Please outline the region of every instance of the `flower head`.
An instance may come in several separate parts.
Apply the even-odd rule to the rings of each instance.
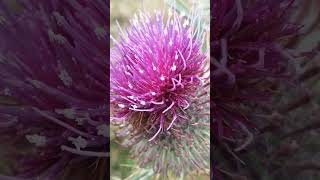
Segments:
[[[202,50],[204,32],[197,31],[195,27],[195,19],[180,16],[171,10],[167,18],[159,12],[155,12],[152,16],[146,13],[141,13],[132,20],[128,29],[120,34],[120,41],[114,40],[115,46],[111,52],[111,101],[113,117],[112,122],[125,126],[119,130],[118,135],[127,135],[131,136],[129,140],[124,142],[130,144],[134,156],[138,157],[140,165],[151,164],[155,172],[167,172],[170,168],[177,174],[181,174],[185,170],[205,169],[209,164],[205,158],[209,156],[209,140],[208,120],[209,115],[208,108],[209,85],[204,73],[208,70],[207,61],[207,56]]]

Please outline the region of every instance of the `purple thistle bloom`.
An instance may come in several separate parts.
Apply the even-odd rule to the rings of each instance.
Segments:
[[[113,38],[115,46],[111,51],[111,105],[113,115],[112,120],[115,124],[125,125],[118,132],[118,136],[132,136],[124,143],[131,146],[132,152],[137,158],[140,165],[151,164],[155,172],[167,173],[170,169],[179,175],[184,171],[208,168],[209,150],[209,127],[202,126],[208,126],[209,110],[209,82],[204,73],[208,70],[206,54],[202,52],[203,42],[203,32],[197,31],[194,19],[180,16],[170,11],[166,21],[162,13],[156,12],[153,17],[148,14],[141,13],[132,20],[130,26],[125,32],[121,30],[119,42]],[[198,151],[186,145],[202,139]]]
[[[200,43],[194,39],[190,28],[184,28],[177,16],[171,25],[169,20],[163,23],[163,17],[158,13],[156,18],[152,19],[148,16],[142,16],[139,22],[136,18],[133,22],[132,20],[132,25],[126,37],[121,36],[122,41],[120,43],[116,42],[116,47],[112,50],[111,58],[114,62],[111,68],[111,90],[112,96],[111,103],[117,106],[117,112],[114,118],[121,119],[127,119],[138,112],[150,112],[151,116],[150,119],[154,119],[150,125],[159,124],[160,129],[167,129],[169,130],[177,116],[179,109],[187,109],[190,104],[190,98],[195,96],[197,90],[201,83],[201,75],[204,71],[205,55],[200,52]],[[171,122],[163,119],[166,114],[175,117]]]
[[[106,167],[103,163],[108,156],[108,138],[109,134],[108,109],[106,105],[108,101],[106,94],[108,89],[106,81],[108,75],[106,71],[109,67],[106,60],[108,32],[106,24],[107,16],[107,5],[105,1],[76,1],[21,1],[15,6],[17,10],[13,10],[1,0],[0,7],[1,18],[0,35],[1,40],[0,47],[0,90],[2,95],[14,100],[15,104],[8,106],[0,106],[0,128],[1,140],[8,140],[15,144],[32,145],[31,152],[26,148],[18,152],[17,163],[15,169],[17,176],[25,178],[56,179],[60,176],[65,175],[65,169],[83,166],[87,167],[94,163],[101,165],[103,174]],[[93,178],[107,176],[96,173]]]
[[[165,129],[169,130],[177,117],[178,110],[188,108],[190,104],[190,98],[195,96],[195,93],[201,82],[200,76],[203,71],[205,56],[201,54],[199,42],[195,41],[192,37],[192,32],[187,28],[182,27],[180,20],[174,20],[171,25],[168,19],[167,22],[163,22],[163,17],[157,13],[156,18],[152,19],[148,16],[142,16],[140,21],[136,20],[132,21],[133,25],[127,34],[127,38],[122,36],[120,44],[116,42],[116,46],[111,55],[112,60],[115,62],[111,69],[111,88],[112,96],[111,103],[117,106],[116,119],[127,119],[138,112],[150,112],[151,118],[150,125],[159,124],[159,130]],[[170,123],[163,119],[166,114],[174,117]]]

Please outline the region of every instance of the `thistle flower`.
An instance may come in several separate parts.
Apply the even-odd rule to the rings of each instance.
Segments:
[[[18,177],[29,179],[39,178],[44,179],[56,179],[61,176],[68,177],[65,170],[84,166],[86,168],[93,163],[102,168],[101,173],[105,172],[105,162],[108,155],[108,109],[106,105],[107,99],[106,93],[108,89],[106,82],[108,75],[106,71],[108,67],[106,57],[107,50],[105,46],[108,37],[106,24],[107,14],[107,4],[103,0],[84,2],[86,1],[20,1],[14,6],[18,9],[14,12],[4,1],[0,2],[2,20],[0,30],[1,43],[0,48],[0,90],[2,95],[14,100],[15,104],[8,106],[0,106],[0,125],[1,141],[8,140],[15,144],[30,144],[32,148],[25,148],[18,152],[17,161],[15,168]],[[93,177],[106,177],[106,174],[96,173]]]
[[[124,137],[123,145],[131,146],[132,155],[136,157],[140,166],[152,167],[155,173],[167,174],[170,170],[178,176],[186,172],[194,170],[204,170],[209,168],[209,141],[210,137],[209,124],[209,78],[204,74],[208,71],[207,54],[202,50],[205,33],[196,28],[197,19],[177,14],[170,9],[167,18],[161,12],[155,12],[152,16],[142,12],[130,21],[130,27],[125,31],[121,30],[119,41],[113,38],[115,46],[111,51],[111,96],[112,122],[120,127],[117,132],[118,136]]]
[[[214,145],[223,144],[228,147],[229,152],[240,151],[246,148],[254,138],[254,131],[257,127],[255,123],[250,118],[254,117],[256,111],[260,110],[262,106],[267,105],[270,101],[280,82],[284,80],[292,83],[292,79],[296,62],[293,55],[285,48],[285,41],[297,35],[299,26],[289,22],[289,13],[293,6],[294,0],[282,0],[278,1],[270,0],[257,0],[253,1],[237,0],[211,0],[212,7],[211,48],[212,73],[213,93],[212,102],[213,122],[211,122],[214,131],[215,139]]]

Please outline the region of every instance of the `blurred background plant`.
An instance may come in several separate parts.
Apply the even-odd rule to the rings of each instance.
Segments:
[[[320,103],[320,42],[320,1],[316,0],[312,0],[306,1],[296,0],[294,6],[294,10],[291,15],[292,21],[301,26],[300,35],[283,42],[296,62],[295,66],[296,72],[292,83],[285,82],[281,82],[280,88],[276,91],[272,101],[259,109],[257,113],[252,113],[252,108],[248,110],[249,118],[257,127],[258,131],[254,133],[254,137],[249,146],[237,153],[233,156],[226,152],[220,147],[214,150],[215,165],[223,180],[282,180],[286,179],[297,180],[316,180],[320,179],[320,145],[319,141],[320,135]],[[256,1],[244,1],[247,2],[258,2]]]
[[[108,15],[107,2],[103,0],[93,1],[30,1],[2,0],[0,4],[0,90],[1,101],[0,106],[0,137],[1,141],[0,156],[0,179],[44,179],[48,180],[69,179],[105,179],[108,175],[105,170],[108,166],[107,162],[109,155],[109,133],[107,117],[108,111],[106,91],[108,90],[105,80],[108,76],[105,70],[109,67],[106,58],[106,48],[105,43],[109,37],[106,21]]]

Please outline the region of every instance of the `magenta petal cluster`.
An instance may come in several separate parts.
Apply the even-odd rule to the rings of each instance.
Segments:
[[[179,112],[188,109],[192,98],[195,98],[198,89],[203,81],[201,78],[205,70],[205,62],[206,56],[201,51],[201,45],[199,39],[197,39],[195,30],[189,25],[193,22],[187,18],[183,19],[175,14],[170,18],[165,21],[163,14],[157,13],[152,18],[148,15],[142,13],[132,20],[130,26],[126,32],[120,33],[120,42],[114,40],[115,46],[111,52],[111,101],[114,110],[113,121],[124,121],[128,120],[138,112],[148,112],[148,120],[143,128],[151,132],[150,141],[154,139],[160,132],[168,130],[180,121],[184,121]]]

